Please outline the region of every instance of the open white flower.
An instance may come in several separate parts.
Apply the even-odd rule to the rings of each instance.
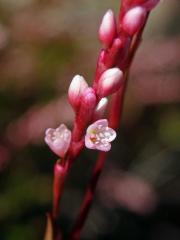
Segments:
[[[60,157],[64,157],[69,148],[71,140],[71,131],[63,124],[62,124],[57,128],[55,129],[51,128],[47,129],[45,133],[45,141],[52,151]]]
[[[110,142],[112,142],[116,137],[116,133],[113,129],[108,127],[108,123],[107,119],[103,119],[99,120],[90,125],[87,129],[85,139],[85,144],[87,148],[92,149],[96,149],[98,150],[107,152],[108,151],[111,149],[111,145]]]

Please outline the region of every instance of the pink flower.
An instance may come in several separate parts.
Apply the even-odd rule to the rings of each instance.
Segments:
[[[108,127],[108,123],[107,119],[102,119],[100,120],[99,120],[90,125],[87,129],[85,139],[85,146],[90,149],[96,149],[98,150],[107,152],[108,151],[111,149],[111,145],[110,142],[112,142],[116,137],[116,133],[113,129]]]
[[[62,124],[57,128],[55,129],[51,128],[47,129],[45,133],[45,141],[52,151],[60,157],[64,157],[69,148],[71,140],[71,131],[63,124]]]

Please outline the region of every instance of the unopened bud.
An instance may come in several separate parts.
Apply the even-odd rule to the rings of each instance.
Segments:
[[[87,111],[91,109],[95,109],[94,108],[96,104],[96,96],[94,91],[92,87],[91,89],[90,87],[86,89],[82,95],[81,102],[81,108],[86,109]]]
[[[73,108],[77,109],[79,107],[80,103],[81,96],[84,91],[88,88],[88,84],[87,83],[83,77],[79,75],[76,75],[72,80],[70,86],[69,85],[68,95],[69,101]]]
[[[123,83],[123,75],[122,71],[118,68],[113,68],[106,70],[102,75],[99,80],[98,84],[97,95],[100,97],[105,97],[114,93],[119,90]]]
[[[107,107],[108,101],[108,99],[104,97],[104,98],[101,99],[98,104],[95,110],[93,119],[94,121],[99,119],[103,118]]]
[[[112,10],[108,10],[104,16],[101,23],[99,30],[99,38],[102,43],[107,47],[109,47],[112,43],[112,42],[116,35],[117,30],[116,26],[116,22],[114,14]]]
[[[131,9],[126,13],[122,21],[122,27],[126,33],[127,32],[131,37],[133,35],[140,30],[141,27],[143,26],[146,15],[147,12],[145,8],[141,7],[138,6]]]
[[[76,120],[74,129],[73,130],[73,141],[75,141],[77,142],[81,140],[83,136],[85,128],[92,118],[96,104],[97,101],[95,92],[93,88],[87,88],[82,95],[81,99],[80,108],[79,112],[78,112]]]

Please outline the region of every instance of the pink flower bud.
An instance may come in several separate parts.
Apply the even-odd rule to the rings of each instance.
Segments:
[[[100,97],[104,97],[114,93],[114,92],[118,91],[121,86],[122,86],[123,82],[123,75],[122,71],[118,68],[113,68],[106,70],[101,76],[98,83],[97,94]]]
[[[92,119],[97,120],[103,117],[107,107],[108,101],[108,99],[104,97],[104,98],[101,99],[98,104],[95,110],[94,117],[94,118]]]
[[[116,133],[113,129],[108,127],[108,122],[106,119],[102,119],[100,120],[99,120],[90,125],[87,129],[85,139],[85,146],[90,149],[96,149],[98,150],[107,152],[108,151],[111,149],[111,145],[110,142],[112,142],[116,137]]]
[[[146,15],[147,12],[145,8],[141,7],[138,6],[131,9],[126,13],[122,21],[122,27],[126,33],[127,33],[131,36],[133,35],[140,30],[141,27],[143,26]]]
[[[108,10],[104,16],[101,23],[99,30],[99,38],[102,43],[107,47],[109,47],[112,43],[112,42],[116,35],[117,31],[116,26],[116,22],[114,14],[112,10]]]
[[[96,104],[96,96],[94,91],[92,87],[91,89],[90,87],[86,89],[82,95],[81,102],[81,108],[86,109],[88,111],[92,109],[94,109],[94,108]]]
[[[70,86],[69,85],[68,95],[69,101],[73,108],[77,109],[79,107],[80,103],[81,96],[84,91],[88,88],[88,84],[87,83],[83,77],[79,75],[76,75],[72,80]]]
[[[120,57],[124,46],[122,45],[124,45],[122,40],[119,38],[115,38],[113,41],[112,45],[108,52],[107,57],[105,59],[105,65],[107,68],[112,67],[115,63],[116,59]]]
[[[90,121],[92,118],[96,104],[97,101],[95,92],[93,88],[87,88],[83,94],[82,95],[81,99],[80,108],[76,118],[76,120],[73,133],[73,140],[76,141],[80,141],[82,138],[87,125]]]
[[[69,148],[71,140],[71,131],[63,124],[61,124],[58,128],[54,129],[50,128],[46,130],[45,135],[45,141],[52,151],[60,157],[64,157]]]

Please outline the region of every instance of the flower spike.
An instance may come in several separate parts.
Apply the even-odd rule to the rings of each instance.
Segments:
[[[71,131],[63,124],[61,124],[58,128],[54,129],[52,128],[48,128],[45,133],[45,141],[52,151],[60,157],[64,157],[69,148],[71,140]]]
[[[99,120],[90,125],[87,129],[85,139],[85,146],[90,149],[94,149],[107,152],[108,151],[111,149],[111,145],[110,142],[112,142],[116,137],[116,133],[113,129],[108,127],[108,123],[107,119],[103,119]]]

